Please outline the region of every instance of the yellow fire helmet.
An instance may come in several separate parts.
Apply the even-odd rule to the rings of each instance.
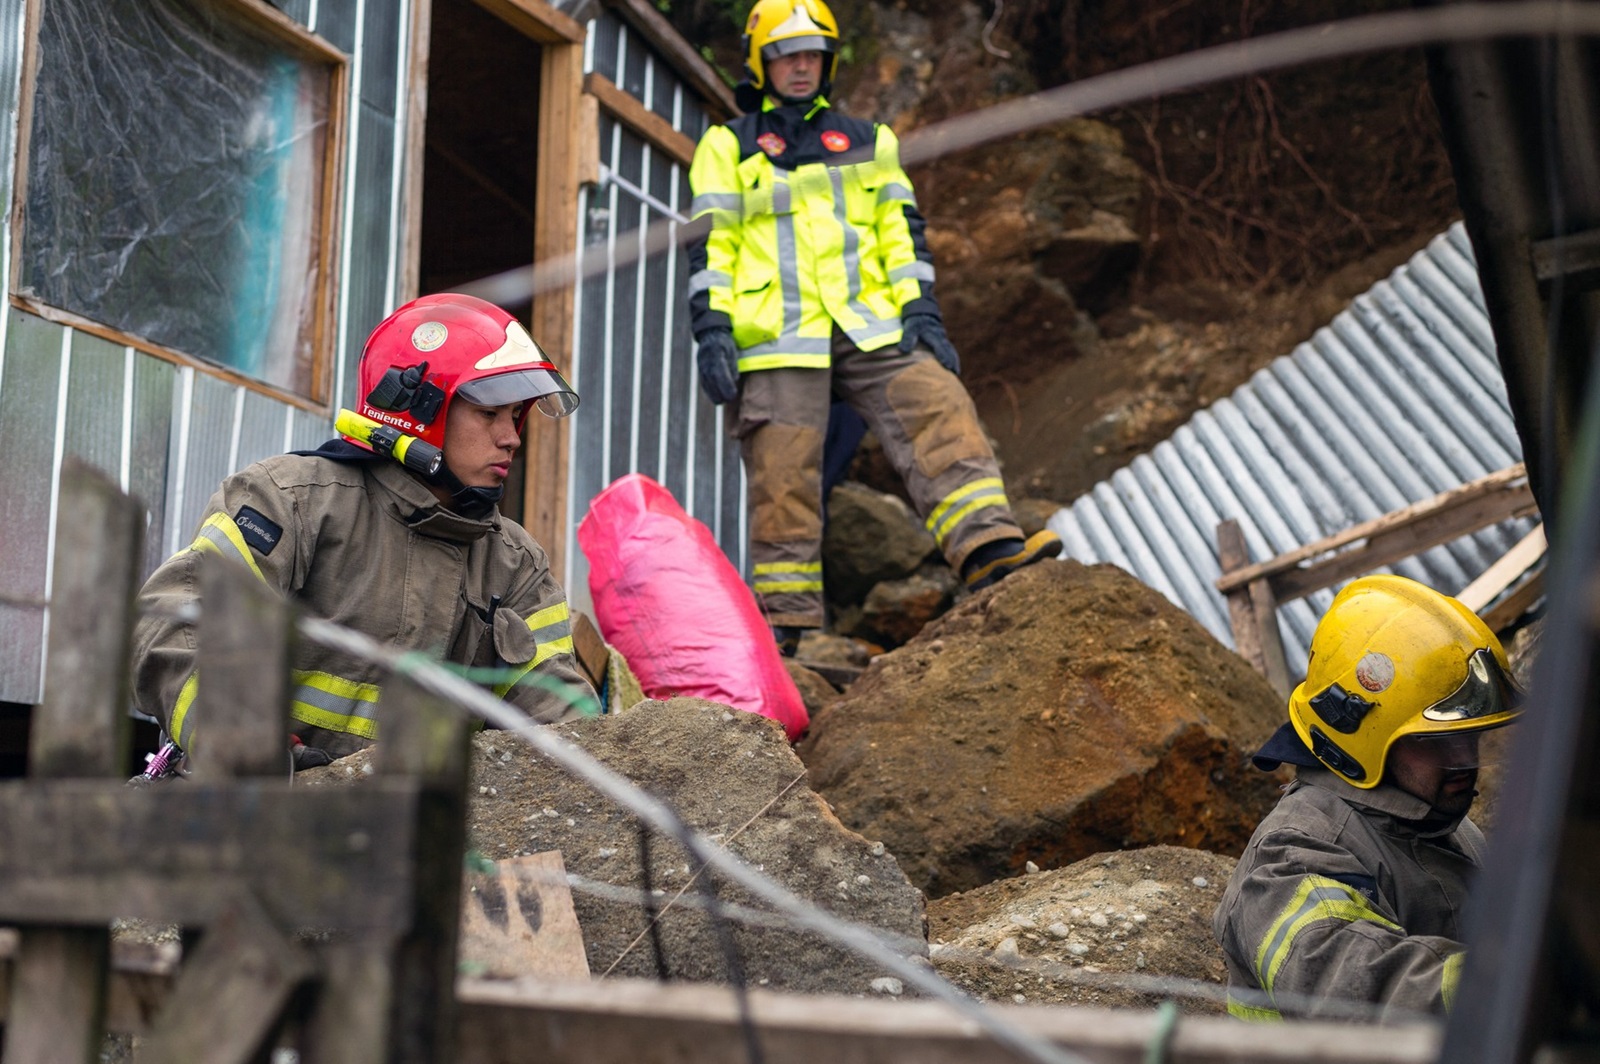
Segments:
[[[1390,745],[1404,736],[1485,730],[1509,723],[1519,714],[1523,695],[1512,679],[1502,643],[1478,616],[1460,602],[1407,578],[1376,574],[1353,581],[1338,593],[1313,634],[1307,677],[1289,697],[1289,719],[1294,730],[1319,761],[1356,787],[1370,790],[1381,781]]]
[[[746,53],[746,70],[749,82],[757,90],[766,90],[765,60],[804,51],[819,51],[827,56],[820,92],[826,92],[837,70],[840,40],[837,22],[829,8],[820,0],[757,0],[748,17],[743,42]]]

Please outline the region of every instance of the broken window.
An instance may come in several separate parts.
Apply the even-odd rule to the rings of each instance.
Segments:
[[[321,400],[328,391],[317,349],[328,298],[334,121],[344,61],[313,38],[234,0],[44,0],[40,6],[17,294],[173,353],[198,356],[294,393]]]

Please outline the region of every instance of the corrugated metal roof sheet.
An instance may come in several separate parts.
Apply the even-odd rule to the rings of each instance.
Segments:
[[[1226,644],[1233,645],[1227,607],[1214,585],[1220,574],[1215,529],[1220,520],[1238,518],[1253,561],[1263,561],[1516,463],[1522,458],[1468,239],[1458,223],[1361,297],[1312,338],[1261,370],[1229,397],[1198,413],[1172,436],[1055,514],[1048,525],[1065,540],[1066,555],[1086,563],[1111,562],[1129,571],[1186,610]],[[1392,569],[1448,593],[1459,592],[1531,528],[1531,520],[1491,528],[1399,563]],[[1280,629],[1291,670],[1303,670],[1311,633],[1333,594],[1328,590],[1279,608]]]

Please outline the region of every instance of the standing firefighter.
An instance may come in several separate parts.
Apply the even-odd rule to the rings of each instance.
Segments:
[[[1299,776],[1255,832],[1232,877],[1212,923],[1228,963],[1230,1012],[1247,1019],[1341,1015],[1355,1002],[1374,1006],[1373,1015],[1446,1012],[1452,1006],[1464,957],[1462,912],[1485,845],[1481,831],[1466,816],[1476,794],[1480,732],[1513,721],[1521,704],[1500,642],[1478,617],[1458,601],[1398,576],[1370,576],[1353,582],[1338,594],[1313,635],[1308,676],[1289,698],[1289,719],[1254,758],[1268,772],[1285,762],[1297,766]]]
[[[900,166],[897,138],[886,125],[842,116],[826,100],[837,65],[840,32],[822,0],[758,0],[746,21],[746,81],[738,89],[746,115],[706,132],[691,164],[692,212],[705,233],[691,247],[690,305],[702,385],[715,404],[738,401],[735,423],[749,485],[754,590],[781,645],[791,652],[801,630],[823,625],[821,464],[832,393],[858,411],[876,434],[945,556],[971,589],[981,588],[1030,563],[1060,554],[1060,540],[1047,531],[1025,540],[1009,508],[993,453],[958,377],[959,358],[945,332],[933,288],[935,272],[909,178]]]
[[[387,648],[422,651],[446,662],[492,670],[494,691],[542,722],[568,717],[594,693],[574,665],[567,601],[542,549],[522,527],[499,513],[498,504],[530,407],[559,418],[576,408],[578,397],[517,321],[494,305],[463,295],[437,295],[415,300],[396,311],[370,335],[359,366],[359,412],[342,411],[336,424],[342,436],[313,451],[271,457],[227,478],[211,499],[195,540],[155,571],[143,589],[135,641],[135,697],[140,710],[163,721],[167,734],[184,750],[204,731],[207,702],[227,695],[209,688],[195,670],[196,629],[174,612],[195,599],[197,558],[208,551],[236,562],[313,614],[363,632]],[[362,748],[380,735],[382,670],[378,666],[303,640],[293,661],[292,746],[297,767],[320,764]]]

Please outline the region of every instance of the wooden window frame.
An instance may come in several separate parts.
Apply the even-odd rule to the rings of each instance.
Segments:
[[[308,62],[325,64],[329,68],[328,128],[321,180],[324,207],[315,241],[319,278],[312,296],[312,363],[305,393],[271,384],[220,363],[159,344],[19,293],[16,288],[21,270],[33,108],[38,76],[38,38],[44,0],[25,0],[23,57],[19,97],[12,207],[9,300],[11,305],[57,323],[195,370],[315,413],[332,413],[333,370],[337,334],[336,303],[343,202],[342,190],[346,165],[351,57],[262,0],[208,0],[212,5],[227,9],[273,36],[288,50]]]

